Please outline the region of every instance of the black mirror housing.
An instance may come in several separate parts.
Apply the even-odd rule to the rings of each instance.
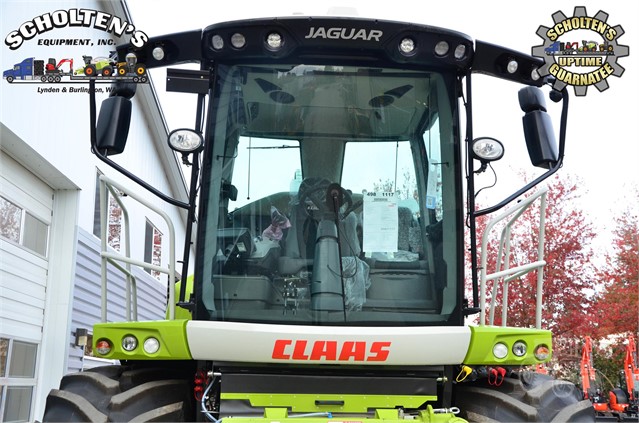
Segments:
[[[535,87],[525,87],[519,91],[519,98],[520,106],[525,113],[522,119],[524,134],[530,159],[534,166],[549,169],[559,161],[559,153],[550,116],[546,112],[546,106],[542,91]]]
[[[558,162],[559,158],[558,150],[552,126],[552,122],[549,115],[541,111],[534,111],[524,115],[523,120],[524,133],[529,155],[531,162],[534,166],[549,169]]]
[[[96,132],[96,143],[95,148],[99,151],[104,152],[108,155],[113,155],[122,153],[125,147],[128,135],[131,117],[132,107],[132,103],[128,98],[121,96],[112,96],[103,101],[101,107],[97,123]]]

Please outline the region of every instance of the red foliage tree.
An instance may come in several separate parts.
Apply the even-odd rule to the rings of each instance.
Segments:
[[[565,340],[579,338],[590,333],[593,325],[590,310],[592,303],[591,292],[596,282],[596,270],[593,264],[593,251],[589,246],[595,235],[591,224],[574,200],[579,197],[578,182],[569,177],[564,176],[560,178],[554,176],[548,183],[545,235],[544,258],[547,263],[543,270],[544,274],[542,320],[542,328],[551,329],[556,342],[555,349],[555,357],[560,358]],[[533,271],[509,283],[507,322],[508,326],[535,327],[537,271]],[[512,230],[513,236],[509,258],[511,267],[533,262],[537,260],[538,235],[540,206],[538,200],[520,218]],[[502,289],[498,287],[494,324],[501,325]],[[488,273],[492,273],[496,267],[497,247],[488,248]],[[480,237],[487,223],[483,219],[478,222],[478,233]],[[489,285],[488,296],[492,296],[492,289]]]
[[[597,301],[596,306],[598,321],[597,335],[601,337],[613,334],[636,333],[639,329],[639,222],[636,210],[627,210],[616,220],[616,228],[614,232],[613,246],[613,252],[606,257],[606,266],[601,273],[605,286],[601,296]]]

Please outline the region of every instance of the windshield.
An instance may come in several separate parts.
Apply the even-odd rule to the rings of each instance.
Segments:
[[[453,79],[434,72],[338,66],[313,66],[219,65],[217,69],[217,91],[213,100],[211,132],[214,138],[206,150],[200,223],[199,268],[202,276],[199,302],[208,319],[217,320],[289,324],[360,325],[414,325],[443,324],[458,307],[458,288],[460,181],[456,174],[459,164],[453,121]]]

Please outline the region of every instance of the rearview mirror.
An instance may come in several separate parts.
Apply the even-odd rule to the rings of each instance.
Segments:
[[[99,151],[111,155],[119,154],[123,152],[126,144],[131,119],[132,103],[128,98],[116,95],[105,99],[102,103],[96,127],[96,143],[95,148]]]
[[[535,87],[530,86],[521,89],[519,92],[519,101],[521,109],[526,113],[522,119],[525,138],[530,159],[534,166],[549,169],[559,161],[559,156],[558,149],[550,116],[546,112],[546,106],[542,91]]]

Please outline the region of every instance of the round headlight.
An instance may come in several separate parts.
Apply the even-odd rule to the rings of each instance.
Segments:
[[[224,42],[223,38],[219,35],[216,34],[211,37],[211,44],[214,50],[221,50],[224,46]]]
[[[547,359],[550,355],[550,350],[547,345],[542,344],[542,345],[537,346],[534,351],[535,358],[538,360],[543,361]]]
[[[477,159],[488,162],[498,160],[502,158],[504,154],[504,148],[503,144],[499,141],[493,138],[484,137],[473,140],[472,149],[473,153]]]
[[[164,59],[165,55],[164,49],[163,48],[158,46],[159,47],[155,47],[152,51],[152,55],[154,59],[160,61]]]
[[[145,340],[143,345],[144,351],[148,354],[153,354],[159,351],[160,345],[159,340],[153,337],[150,337]]]
[[[96,346],[95,350],[101,355],[106,355],[110,353],[112,348],[110,342],[106,340],[102,339],[96,342]]]
[[[460,44],[455,48],[454,53],[454,57],[459,60],[463,59],[465,57],[466,53],[466,47],[464,44]]]
[[[533,68],[531,72],[531,78],[534,82],[535,81],[539,80],[541,76],[540,75],[537,68]]]
[[[522,357],[526,355],[527,351],[527,346],[525,342],[521,341],[518,341],[513,344],[512,351],[514,355],[518,357]]]
[[[444,41],[439,41],[436,45],[434,50],[436,55],[441,56],[443,56],[447,54],[449,50],[449,46],[448,42]]]
[[[122,347],[125,351],[130,352],[136,349],[138,345],[137,337],[136,339],[135,336],[131,335],[126,335],[122,340]]]
[[[505,344],[500,342],[501,343],[496,343],[493,347],[493,354],[496,358],[501,359],[505,358],[508,354],[508,348]]]
[[[411,54],[415,49],[415,43],[413,39],[407,37],[402,39],[399,45],[399,48],[402,53],[407,54]]]
[[[283,40],[280,34],[276,32],[272,32],[267,35],[266,42],[270,49],[276,49],[274,50],[281,48],[283,43]]]
[[[173,131],[169,134],[168,143],[173,150],[183,153],[191,153],[201,148],[203,144],[203,137],[197,132],[190,129],[178,129]]]
[[[246,43],[246,40],[243,34],[239,33],[236,33],[232,35],[231,40],[231,45],[236,48],[239,49],[244,47]]]
[[[507,69],[508,73],[512,74],[516,72],[518,68],[518,63],[517,61],[513,59],[514,60],[510,60],[507,65]]]

